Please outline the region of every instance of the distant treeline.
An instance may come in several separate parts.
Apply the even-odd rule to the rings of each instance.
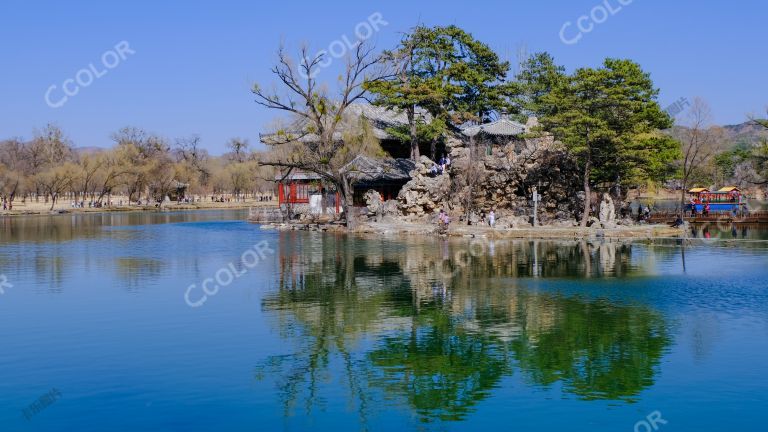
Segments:
[[[114,144],[111,148],[78,150],[58,126],[48,125],[34,133],[32,140],[10,139],[0,142],[0,197],[8,201],[35,199],[50,202],[52,209],[57,199],[65,195],[76,199],[100,204],[111,195],[125,195],[132,201],[160,201],[170,194],[199,195],[211,195],[230,194],[234,196],[243,196],[272,190],[273,183],[268,180],[273,174],[272,168],[260,166],[258,153],[251,150],[247,140],[233,138],[227,143],[228,151],[224,156],[211,156],[200,144],[200,138],[196,136],[175,139],[172,143],[167,139],[134,127],[123,128],[112,135]]]

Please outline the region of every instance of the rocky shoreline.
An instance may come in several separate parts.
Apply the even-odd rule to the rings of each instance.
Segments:
[[[290,231],[294,230],[321,232],[342,233],[357,235],[399,236],[450,237],[478,237],[496,239],[569,239],[574,240],[607,238],[612,239],[636,239],[677,238],[684,234],[684,228],[673,228],[667,225],[649,225],[619,226],[612,228],[592,228],[547,226],[520,228],[508,228],[502,229],[479,225],[455,225],[448,228],[444,233],[440,233],[436,225],[420,223],[399,221],[395,222],[369,222],[361,223],[350,229],[340,224],[306,223],[270,223],[261,225],[261,229],[273,229],[281,231]]]
[[[47,208],[43,209],[19,209],[0,211],[0,217],[7,216],[17,217],[22,216],[56,215],[67,214],[102,213],[127,212],[187,211],[204,210],[229,210],[248,209],[254,207],[264,207],[273,208],[277,206],[272,202],[250,202],[240,203],[234,202],[226,203],[206,202],[196,203],[168,204],[163,206],[161,210],[154,206],[118,206],[94,208],[58,208],[51,210]]]

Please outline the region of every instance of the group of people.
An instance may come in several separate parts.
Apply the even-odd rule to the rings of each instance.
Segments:
[[[447,212],[441,209],[438,214],[438,225],[442,228],[446,229],[450,223],[450,217]],[[486,221],[490,227],[494,227],[496,218],[495,212],[492,208],[486,217]]]
[[[213,195],[209,198],[211,198],[211,202],[217,202],[221,203],[228,202],[244,202],[246,197],[242,196],[229,197],[221,196],[217,197]],[[267,202],[272,201],[274,197],[271,195],[256,195],[254,198],[259,202]]]
[[[439,159],[438,163],[432,165],[430,169],[430,175],[434,176],[439,175],[445,172],[449,168],[451,164],[451,160],[449,156],[446,156]]]
[[[698,200],[691,198],[687,209],[690,213],[693,218],[697,215],[697,204],[699,204]],[[705,201],[702,210],[702,215],[706,217],[710,212],[710,203]]]
[[[89,201],[87,204],[87,208],[98,208],[109,207],[113,205],[111,201],[107,203],[103,203],[100,201]],[[73,208],[85,208],[86,203],[83,201],[71,201],[70,205],[72,209]],[[120,203],[122,206],[122,200]]]

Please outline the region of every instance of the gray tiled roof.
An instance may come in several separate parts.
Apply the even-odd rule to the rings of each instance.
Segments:
[[[377,159],[361,155],[358,156],[341,168],[340,172],[347,174],[348,178],[355,182],[364,181],[385,181],[408,180],[411,178],[409,173],[415,168],[415,163],[409,159],[395,159],[389,158]]]
[[[407,125],[408,121],[406,113],[398,109],[390,109],[365,103],[353,103],[347,108],[346,113],[358,117],[363,117],[369,120],[373,126],[372,131],[376,138],[381,139],[388,139],[392,138],[386,131],[387,128]],[[275,134],[260,134],[261,142],[269,143],[280,142],[295,137],[296,140],[302,142],[315,142],[319,140],[318,136],[314,134],[302,133],[307,123],[305,120],[299,120],[287,128],[287,135],[283,136],[278,136]],[[417,115],[426,121],[430,121],[431,117],[425,110],[417,108]],[[342,140],[342,135],[341,131],[337,131],[334,135],[334,140]]]
[[[513,136],[525,133],[526,131],[526,126],[522,124],[505,118],[501,118],[493,122],[468,127],[462,130],[463,134],[470,137],[480,134],[484,134],[496,136]]]
[[[275,175],[275,181],[284,179],[289,181],[292,180],[318,180],[322,178],[321,176],[315,173],[300,171],[295,171],[286,176],[283,174],[279,174]]]

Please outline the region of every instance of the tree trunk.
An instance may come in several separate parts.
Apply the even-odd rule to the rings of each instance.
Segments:
[[[586,227],[589,219],[590,214],[591,198],[590,178],[591,168],[591,159],[589,155],[585,163],[583,185],[583,189],[585,196],[584,207],[580,227]]]
[[[344,215],[346,222],[347,228],[353,228],[355,224],[355,219],[352,213],[352,206],[353,199],[352,190],[350,185],[346,176],[342,176],[341,187],[341,192],[342,206]]]
[[[321,215],[325,216],[326,214],[327,216],[327,205],[328,207],[327,198],[327,189],[324,184],[321,180],[320,186],[321,196]]]
[[[684,177],[681,182],[681,191],[680,210],[679,214],[682,219],[684,217],[685,199],[686,191],[686,187],[687,179]]]
[[[465,217],[467,225],[471,225],[471,217],[473,210],[473,199],[475,175],[473,162],[476,150],[474,138],[470,138],[469,150],[467,155],[468,159],[467,167],[464,173],[467,184],[467,194],[465,204]]]
[[[409,107],[407,112],[410,129],[410,157],[414,162],[418,162],[420,155],[417,136],[417,126],[415,118],[415,106]]]

